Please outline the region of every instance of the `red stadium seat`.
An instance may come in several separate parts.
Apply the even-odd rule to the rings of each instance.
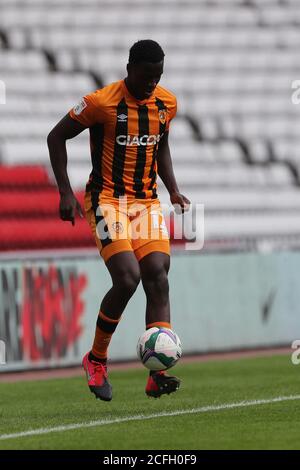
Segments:
[[[85,219],[76,218],[75,226],[72,226],[71,223],[61,221],[58,217],[44,218],[22,218],[15,219],[0,219],[0,251],[32,249],[68,248],[83,247],[95,247],[95,242],[88,224]],[[182,243],[182,240],[176,240],[175,244]]]
[[[49,179],[46,168],[39,166],[0,166],[0,251],[30,249],[81,247],[96,246],[89,226],[86,220],[77,218],[75,226],[60,220],[58,212],[59,202],[59,194],[53,183]],[[84,193],[75,194],[82,205]]]
[[[33,219],[26,219],[0,220],[0,247],[2,251],[12,250],[33,249],[60,248],[67,248],[96,246],[89,226],[86,220],[77,218],[74,226],[69,223],[61,221],[55,218],[41,220]]]
[[[24,191],[26,190],[11,191],[5,190],[0,192],[0,218],[5,217],[13,218],[20,217],[24,218],[29,217],[31,218],[38,217],[42,218],[47,217],[58,217],[59,199],[59,192],[53,188],[52,189],[46,190]],[[78,193],[76,196],[82,205],[83,203],[83,193]]]
[[[59,194],[56,188],[49,180],[46,169],[40,166],[18,166],[14,167],[0,166],[0,251],[46,249],[56,248],[95,247],[95,242],[89,226],[85,219],[76,218],[76,222],[74,227],[69,223],[59,220]],[[84,192],[80,192],[75,194],[83,208]],[[171,239],[174,230],[171,222]]]
[[[0,166],[0,189],[5,188],[13,189],[22,188],[34,188],[39,187],[48,188],[53,187],[53,183],[50,182],[49,178],[48,173],[45,167],[41,166]]]

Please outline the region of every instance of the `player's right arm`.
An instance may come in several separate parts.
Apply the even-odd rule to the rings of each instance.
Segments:
[[[56,179],[60,196],[60,203],[59,210],[61,219],[67,221],[71,221],[73,226],[75,223],[75,215],[77,211],[81,217],[84,217],[79,203],[75,197],[71,186],[67,172],[67,158],[66,141],[76,136],[87,128],[83,124],[71,118],[68,113],[51,131],[47,137],[47,141],[52,168]]]

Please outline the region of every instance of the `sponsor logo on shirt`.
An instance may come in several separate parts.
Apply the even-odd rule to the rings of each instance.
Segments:
[[[160,140],[161,139],[162,135],[158,134],[159,135],[145,135],[141,136],[123,135],[119,135],[116,137],[116,141],[119,145],[134,146],[141,146],[156,145]]]

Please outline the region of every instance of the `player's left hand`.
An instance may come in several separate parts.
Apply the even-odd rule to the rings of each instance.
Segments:
[[[171,202],[175,208],[175,212],[178,213],[183,213],[189,210],[190,204],[190,202],[185,196],[178,192],[176,192],[171,194],[170,193],[170,198]],[[180,212],[177,211],[178,207]]]

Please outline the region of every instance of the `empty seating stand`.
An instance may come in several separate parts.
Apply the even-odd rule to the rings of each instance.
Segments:
[[[49,178],[48,173],[45,167],[34,166],[30,167],[18,166],[0,166],[0,251],[19,250],[94,246],[94,241],[89,227],[85,219],[76,218],[76,223],[74,227],[70,223],[66,223],[60,220],[58,212],[59,202],[59,196],[57,190]],[[75,194],[79,201],[83,205],[83,192]]]
[[[58,248],[91,247],[95,245],[90,229],[86,221],[81,219],[76,220],[76,224],[74,227],[69,223],[61,222],[56,218],[42,220],[32,219],[19,219],[7,220],[0,219],[0,229],[1,251],[24,250],[43,249]]]
[[[57,189],[49,178],[48,173],[45,167],[33,166],[0,166],[0,251],[47,249],[62,249],[95,247],[95,242],[88,224],[86,220],[77,216],[73,227],[71,222],[65,222],[59,219],[59,195]],[[77,199],[84,208],[84,191],[74,193]],[[173,231],[173,225],[171,225],[171,238]],[[175,242],[180,243],[180,239]]]
[[[52,178],[48,176],[49,162],[46,137],[52,126],[78,102],[82,96],[105,84],[125,77],[129,46],[139,38],[151,37],[161,43],[166,53],[165,72],[160,83],[175,93],[178,99],[178,116],[171,125],[170,144],[175,172],[181,189],[192,201],[204,203],[207,220],[206,236],[212,241],[261,236],[270,237],[272,229],[282,237],[297,234],[298,226],[293,220],[299,210],[300,157],[299,140],[300,105],[293,104],[292,95],[296,90],[291,83],[299,77],[298,55],[300,10],[299,0],[218,0],[212,1],[178,0],[1,0],[0,77],[6,84],[8,100],[5,106],[0,105],[0,230],[7,242],[6,247],[21,246],[21,238],[4,231],[6,220],[16,229],[20,220],[27,220],[23,238],[30,237],[30,229],[40,236],[36,246],[52,246],[65,240],[57,233],[51,241],[41,227],[34,229],[41,219],[46,230],[55,233],[61,229],[68,246],[82,246],[78,237],[86,223],[80,220],[75,228],[61,222],[57,217],[58,196]],[[68,143],[69,171],[72,184],[80,199],[91,168],[87,131]],[[166,203],[169,197],[161,185],[161,200]],[[91,238],[82,231],[84,243],[91,244]],[[34,241],[30,241],[28,246],[34,247]]]
[[[52,187],[49,178],[47,170],[44,166],[0,166],[0,191],[7,190],[15,190],[23,188],[35,190],[37,188],[48,189]]]
[[[7,219],[32,218],[32,219],[36,218],[41,220],[47,218],[58,218],[59,194],[56,188],[50,188],[37,189],[31,188],[28,190],[23,189],[11,191],[7,190],[0,190],[0,217]],[[79,201],[82,203],[84,198],[83,193],[77,193],[76,195]]]

